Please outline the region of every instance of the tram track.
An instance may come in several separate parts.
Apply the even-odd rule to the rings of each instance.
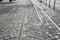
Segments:
[[[37,15],[42,25],[43,22],[40,16],[36,10],[36,9],[32,3],[31,1],[30,1],[32,5],[33,9],[34,7],[35,12]]]
[[[49,15],[45,13],[47,12],[44,12],[42,8],[39,6],[41,4],[36,0],[35,3],[31,0],[33,2],[33,6],[35,4],[40,8],[42,13],[46,15],[49,19],[56,27],[59,31],[60,30],[59,26],[48,16]]]
[[[28,31],[30,35],[31,35],[31,32],[30,32],[31,30],[30,30],[30,26],[32,26],[31,28],[33,29],[32,31],[36,29],[33,29],[34,28],[34,26],[32,26],[33,24],[35,25],[34,23],[36,23],[36,25],[38,24],[38,25],[41,25],[43,23],[41,19],[40,20],[38,15],[32,3],[31,3],[31,1],[29,1],[31,3],[32,6],[30,7],[31,9],[28,8],[30,6],[27,7],[27,10],[28,12],[27,12],[28,15],[27,16],[27,19],[28,19],[26,23],[27,25],[23,27],[22,27],[20,32],[20,37],[19,37],[20,39],[19,40],[23,40],[24,38],[22,37],[22,39],[21,39],[21,33],[23,34],[23,36],[26,36],[26,40],[30,37],[31,40],[31,36],[28,37],[27,33],[28,34],[27,32]],[[24,35],[24,32],[22,33],[23,30],[26,32],[26,35]],[[26,31],[23,28],[26,27]],[[24,23],[22,22],[23,23],[22,26],[25,25]],[[32,9],[33,11],[31,11]],[[32,24],[30,25],[30,23]],[[37,17],[35,18],[35,17]],[[32,19],[32,18],[34,18]],[[35,31],[34,32],[35,33]],[[28,13],[29,13],[29,14]],[[31,21],[30,21],[31,20]],[[31,22],[32,22],[32,23]],[[37,23],[36,22],[37,22]],[[28,23],[28,24],[27,23]],[[41,24],[40,24],[41,23]],[[30,25],[30,26],[29,26]],[[28,28],[29,28],[29,29]],[[35,38],[34,38],[35,39]]]
[[[44,24],[43,20],[42,19],[40,16],[42,16],[42,15],[39,15],[39,13],[41,13],[42,12],[43,13],[43,17],[45,20],[46,18],[49,19],[47,21],[49,20],[50,22],[52,22],[52,25],[54,25],[54,26],[48,28],[46,27],[46,29],[47,31],[44,31],[44,33],[47,33],[48,29],[49,31],[52,29],[52,32],[54,32],[55,33],[56,30],[55,30],[57,28],[58,30],[60,30],[59,28],[58,25],[55,24],[55,22],[41,9],[41,12],[36,11],[36,8],[34,7],[34,4],[30,1],[31,5],[32,5],[32,7],[34,10],[39,19],[40,20],[41,24]],[[41,28],[39,26],[40,30],[38,29],[39,31],[38,32],[37,33],[35,33],[35,29],[33,29],[33,27],[28,27],[29,28],[28,31],[26,26],[26,31],[30,32],[30,35],[27,35],[27,32],[26,32],[26,40],[27,40],[27,38],[30,38],[31,39],[31,38],[34,38],[34,40],[35,40],[36,37],[37,39],[42,39],[40,37],[41,35],[39,36],[39,35],[38,36],[35,36],[35,34],[38,34],[38,32],[41,32],[40,30],[41,30]],[[22,20],[22,24],[21,24],[21,30],[19,35],[19,40],[21,40],[22,32],[24,27],[24,19],[25,19],[25,16],[26,14],[25,13]],[[30,31],[32,30],[33,31],[34,30],[34,36],[31,36],[31,32]],[[49,25],[48,26],[52,26],[48,24],[43,26],[45,28],[45,26]],[[50,33],[48,34],[50,36],[53,35],[53,33],[50,35]],[[41,8],[38,5],[39,9]],[[42,38],[45,37],[44,35]],[[29,29],[32,28],[31,30]],[[46,17],[44,18],[44,16]],[[42,29],[43,31],[44,29]],[[46,38],[48,38],[47,36]],[[35,2],[36,3],[36,2]],[[33,24],[33,23],[32,23]],[[55,28],[56,27],[56,28]],[[36,28],[37,29],[37,28]],[[54,30],[55,30],[55,31]],[[46,34],[47,35],[47,34]],[[42,40],[43,40],[43,39]]]
[[[22,23],[21,23],[19,35],[18,40],[21,40],[22,33],[24,26],[23,27],[24,23],[25,17],[27,13],[25,12],[22,18]]]
[[[47,29],[47,31],[44,31],[46,34],[48,34],[49,36],[53,37],[52,39],[50,39],[50,37],[49,38],[50,40],[52,40],[53,38],[57,38],[58,39],[57,37],[59,37],[60,38],[58,33],[60,33],[60,32],[57,32],[57,30],[60,31],[60,29],[59,26],[48,15],[46,12],[43,11],[43,7],[40,7],[41,4],[39,5],[39,3],[37,1],[36,2],[33,1],[32,3],[38,15],[41,15],[39,16],[41,18],[40,16],[42,16],[43,19],[41,19],[42,20],[44,25],[45,25],[45,26],[43,26],[44,28]],[[58,34],[57,37],[53,36],[54,34],[56,35],[56,34]],[[45,26],[47,26],[48,25],[48,27],[45,28]],[[48,22],[48,24],[47,25],[45,25]],[[40,12],[38,11],[40,9]],[[44,20],[45,20],[45,23],[44,23]],[[49,32],[48,30],[50,30]],[[39,7],[37,8],[37,7]],[[38,9],[38,8],[40,8]],[[48,21],[46,22],[46,21]],[[53,29],[51,30],[51,29]],[[52,33],[50,34],[50,33]],[[32,0],[31,0],[32,1]],[[44,30],[44,29],[43,29]],[[55,31],[54,30],[55,30]],[[57,32],[57,33],[56,32]],[[43,37],[42,37],[43,38]],[[47,38],[48,38],[48,37]],[[43,40],[43,39],[42,40]]]
[[[42,35],[38,34],[39,32],[41,32],[41,28],[40,27],[41,27],[41,25],[39,23],[44,24],[43,20],[42,19],[41,16],[43,16],[44,19],[44,15],[47,16],[45,17],[44,21],[46,18],[47,17],[47,19],[49,19],[49,21],[51,21],[54,25],[57,26],[57,28],[59,27],[53,21],[43,10],[41,11],[44,15],[39,15],[40,12],[36,11],[36,9],[32,3],[32,2],[30,1],[31,4],[32,6],[31,7],[33,8],[31,10],[29,10],[29,8],[28,9],[26,9],[27,7],[26,8],[24,7],[24,9],[23,9],[21,14],[22,14],[22,18],[19,22],[21,21],[21,25],[19,26],[20,28],[19,28],[20,30],[17,30],[16,27],[11,27],[11,25],[10,26],[8,25],[9,27],[7,27],[5,28],[4,26],[3,28],[2,27],[0,31],[2,30],[2,31],[6,30],[9,33],[11,32],[13,36],[14,35],[14,37],[12,37],[12,39],[17,37],[15,37],[16,34],[15,34],[15,29],[16,31],[19,31],[19,34],[18,34],[18,40],[22,40],[21,36],[22,37],[22,34],[25,26],[24,25],[25,19],[28,16],[28,18],[31,18],[28,20],[29,24],[28,24],[28,28],[27,28],[27,25],[26,25],[26,31],[30,32],[30,36],[29,35],[27,35],[27,33],[26,33],[26,39],[28,40],[27,38],[31,37],[30,38],[34,38],[34,40],[36,39],[39,39],[40,40],[40,37]],[[32,30],[34,34],[34,36],[33,35],[31,36],[32,33],[30,31]],[[9,37],[10,34],[8,36],[5,36],[5,37]],[[42,27],[45,27],[46,25],[42,26]],[[19,16],[21,16],[21,15],[19,15],[20,13],[18,13]],[[33,13],[30,13],[30,11]],[[15,16],[12,16],[12,17],[15,17]],[[36,18],[39,18],[36,20]],[[39,27],[38,30],[37,27]],[[30,28],[33,28],[30,30]],[[38,35],[35,35],[35,34],[38,34]],[[4,37],[1,37],[1,38],[4,38]],[[5,39],[5,40],[8,40],[8,39]],[[21,10],[19,9],[20,12]],[[27,10],[29,11],[28,13]],[[33,10],[33,11],[31,11],[31,10]],[[36,23],[35,25],[34,23]],[[36,26],[38,24],[38,26]],[[47,24],[49,26],[49,24]],[[34,25],[33,27],[32,25]],[[35,12],[32,12],[35,11]],[[33,23],[34,20],[34,23]],[[29,23],[32,22],[32,23]],[[16,39],[13,39],[16,40]],[[41,8],[39,7],[39,8]],[[34,14],[34,13],[36,13]],[[16,15],[18,15],[16,14]],[[37,14],[35,15],[35,14]],[[30,21],[30,20],[32,20]],[[40,20],[38,21],[38,20]],[[37,21],[35,22],[35,21]],[[36,32],[38,32],[36,33]],[[46,37],[44,36],[44,37]],[[20,7],[19,7],[20,8]],[[25,10],[24,10],[25,9]],[[32,15],[32,16],[31,16]],[[11,17],[11,16],[10,16]],[[36,16],[37,16],[37,17]],[[36,18],[35,18],[36,17]],[[33,18],[34,18],[34,19]],[[18,21],[18,20],[17,20]],[[21,20],[22,20],[22,21]],[[4,22],[3,22],[4,23]],[[14,23],[14,22],[13,22]],[[36,22],[37,22],[37,23]],[[8,24],[8,23],[7,23]],[[30,24],[31,24],[31,25]],[[30,26],[29,25],[30,25]],[[31,26],[31,27],[30,26]],[[35,26],[36,26],[36,27]],[[50,27],[51,28],[51,27]],[[29,28],[29,29],[28,29]],[[47,29],[47,28],[46,28]],[[44,30],[44,29],[43,29]],[[48,30],[49,30],[49,29]],[[3,35],[3,34],[2,34]],[[42,39],[43,40],[43,39]]]
[[[3,37],[0,37],[1,40],[11,40],[9,39],[14,40],[16,40],[16,37],[19,37],[17,36],[18,34],[16,36],[16,34],[19,30],[19,29],[15,27],[19,27],[19,24],[17,20],[19,18],[14,18],[17,17],[21,15],[18,14],[14,12],[16,11],[17,13],[18,8],[18,4],[16,4],[11,7],[14,9],[10,10],[8,14],[6,14],[6,16],[0,20],[0,24],[1,28],[0,26],[0,32]],[[15,8],[13,8],[13,7],[14,7]],[[10,22],[10,20],[11,20],[11,21]],[[16,24],[16,22],[17,22],[17,23]],[[12,24],[12,25],[11,26],[11,24]],[[17,16],[17,15],[18,15],[18,16]]]
[[[28,13],[25,12],[22,18],[21,29],[20,27],[19,39],[17,40],[23,40],[21,39],[24,28],[24,23],[25,17],[26,17]],[[38,16],[35,9],[34,8],[32,3],[31,2],[32,1],[28,1],[31,3],[32,6],[31,6],[34,10],[37,16]],[[41,22],[42,24],[42,20],[40,18]],[[28,5],[28,7],[29,7],[29,6]],[[26,6],[26,8],[27,8],[27,7]],[[27,12],[27,9],[26,10]],[[27,27],[26,28],[27,30]]]

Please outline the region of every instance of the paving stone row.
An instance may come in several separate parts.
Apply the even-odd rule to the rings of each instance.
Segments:
[[[1,36],[0,36],[0,40],[18,40],[19,37],[20,28],[22,24],[22,20],[25,13],[24,22],[23,22],[23,30],[22,29],[21,40],[60,40],[60,32],[55,26],[48,18],[46,15],[44,15],[44,13],[41,12],[41,9],[39,7],[37,7],[37,5],[34,5],[35,6],[35,9],[34,8],[31,3],[30,4],[28,4],[30,1],[28,1],[28,2],[27,1],[25,3],[27,2],[27,5],[20,5],[16,7],[16,9],[14,11],[10,12],[10,14],[6,18],[1,21],[0,21],[0,34]],[[38,12],[39,15],[40,15],[41,19],[43,22],[42,24],[41,21],[40,21],[39,16],[37,15],[37,12]],[[38,11],[36,12],[36,11]],[[23,2],[23,1],[22,1]],[[24,3],[23,4],[24,4]],[[36,10],[35,9],[36,9]]]
[[[25,10],[25,8],[19,5],[19,6],[16,7],[15,10],[14,10],[11,12],[10,13],[7,17],[0,22],[0,36],[1,34],[0,39],[1,40],[18,40],[19,33],[20,31],[20,27],[22,22],[22,18],[24,14]]]
[[[40,8],[37,7],[37,5],[35,5],[36,10],[41,17],[42,15],[42,18],[44,26],[42,24],[43,28],[43,31],[41,31],[47,33],[45,34],[49,36],[49,38],[48,36],[46,40],[60,40],[60,33],[59,35],[60,32],[55,26],[49,19],[49,18],[44,15],[44,13],[42,13]],[[45,28],[45,26],[46,26],[46,27]]]
[[[10,5],[10,4],[9,5],[7,4],[4,5],[4,4],[0,4],[1,7],[0,8],[1,10],[0,10],[0,21],[5,18],[11,11],[14,11],[13,9],[16,8],[16,5]],[[3,5],[3,6],[2,6]],[[10,6],[9,5],[10,5]],[[2,9],[1,8],[2,8]]]
[[[43,3],[40,4],[43,9],[43,11],[45,11],[50,17],[60,27],[60,21],[59,20],[60,20],[60,14],[57,11],[55,11],[46,7]],[[44,5],[44,6],[43,5]],[[45,7],[44,7],[45,6]]]
[[[0,40],[18,40],[20,34],[19,33],[21,29],[20,28],[22,24],[22,19],[25,13],[26,13],[26,7],[30,5],[28,5],[26,6],[26,5],[21,5],[19,4],[19,5],[16,5],[11,7],[10,5],[8,8],[10,8],[6,10],[3,11],[10,11],[10,9],[16,8],[10,12],[9,12],[9,14],[7,15],[6,14],[1,14],[4,15],[4,17],[2,17],[3,19],[0,21],[0,34],[1,36],[0,36]],[[6,15],[6,18],[5,15]],[[23,2],[23,1],[22,1]],[[6,8],[5,8],[6,9]],[[4,17],[5,17],[5,18]]]
[[[35,38],[34,39],[35,35],[35,30],[36,32],[39,28],[41,24],[40,21],[33,8],[33,6],[29,7],[26,8],[27,12],[25,13],[27,13],[26,18],[24,24],[24,26],[22,34],[22,40],[32,40],[37,38],[37,37]],[[37,32],[37,34],[38,34],[38,33]],[[39,39],[37,39],[37,40],[38,40]]]
[[[27,14],[26,19],[24,24],[24,28],[22,29],[24,29],[22,33],[22,40],[60,40],[60,32],[55,26],[49,19],[46,15],[43,14],[45,13],[42,13],[40,8],[37,7],[37,5],[35,5],[36,10],[34,10],[33,6],[29,9],[27,9],[27,13],[30,13],[28,14]],[[38,16],[35,11],[37,11],[41,17],[41,20],[43,21],[42,25],[41,23]],[[31,10],[32,10],[32,11],[31,12]]]

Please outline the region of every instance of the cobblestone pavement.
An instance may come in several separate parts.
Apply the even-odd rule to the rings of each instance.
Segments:
[[[9,4],[11,3],[8,4],[6,1],[7,4],[1,4],[0,2],[0,22],[2,20],[8,15],[11,10],[12,12],[12,8],[14,11],[13,7],[14,9],[16,5],[16,2],[14,3]]]
[[[60,33],[60,31],[56,27],[51,21],[43,12],[41,12],[41,9],[37,7],[37,5],[35,5],[36,10],[32,7],[30,9],[26,9],[29,10],[28,13],[31,13],[27,15],[26,20],[25,20],[24,28],[25,27],[22,33],[22,40],[60,40],[60,34],[59,33]],[[39,19],[39,16],[40,16],[41,20]],[[41,23],[41,20],[43,21],[43,23]],[[34,10],[34,11],[30,11],[30,10]],[[38,15],[40,15],[38,16]],[[44,8],[43,9],[44,9]],[[36,11],[36,12],[35,12]],[[50,16],[51,16],[51,15]],[[38,20],[37,19],[38,19]],[[26,21],[27,21],[27,22]]]
[[[41,12],[41,9],[39,7],[37,7],[37,5],[34,4],[34,6],[32,4],[30,0],[28,1],[28,0],[21,1],[22,4],[16,5],[15,6],[7,7],[10,8],[11,10],[8,10],[12,12],[9,12],[9,14],[6,17],[5,16],[4,17],[2,17],[2,20],[0,20],[0,40],[60,40],[60,32],[44,13]],[[6,13],[1,15],[5,15]],[[26,4],[26,5],[25,4]],[[12,11],[11,10],[12,10]],[[41,22],[42,21],[42,22]]]
[[[36,10],[40,16],[42,17],[41,19],[43,21],[43,24],[42,24],[41,29],[43,30],[41,31],[42,33],[46,34],[42,37],[43,39],[42,40],[59,40],[59,38],[56,38],[59,37],[58,33],[60,33],[59,30],[56,27],[44,13],[41,12],[41,9],[40,9],[35,5]],[[46,36],[44,37],[44,36]],[[56,36],[57,36],[57,37]]]
[[[1,14],[0,15],[1,16],[5,16],[1,18],[3,19],[0,20],[0,40],[18,40],[18,36],[20,31],[20,28],[23,16],[25,11],[25,7],[23,6],[18,5],[15,5],[7,7],[10,9],[8,10],[9,9],[4,8],[7,9],[4,11],[7,13],[3,14],[5,13]],[[8,12],[9,10],[9,13]],[[6,12],[6,11],[7,11],[7,12]]]
[[[37,11],[42,18],[41,18],[43,22],[41,25],[41,21],[40,21],[38,16],[35,11],[30,11],[31,10],[34,10],[33,7],[29,9],[26,10],[30,10],[28,12],[29,13],[31,13],[27,15],[27,23],[26,21],[24,25],[25,29],[24,27],[25,30],[23,30],[22,35],[22,40],[60,40],[59,34],[60,32],[59,31],[55,26],[46,16],[47,15],[44,15],[38,7],[36,7],[37,5],[36,6],[35,5]],[[38,20],[37,21],[37,19],[38,19]]]
[[[45,7],[47,6],[43,7],[45,6],[42,6],[46,4],[41,3],[44,4],[40,7],[42,7],[44,11],[48,14],[53,21],[60,27],[60,9],[58,8],[60,8],[59,4],[59,0],[57,0],[56,6],[55,10],[51,10],[47,8]],[[51,3],[51,7],[52,5],[54,3]]]

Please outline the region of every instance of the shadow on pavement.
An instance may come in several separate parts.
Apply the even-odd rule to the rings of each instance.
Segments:
[[[15,8],[14,4],[13,6],[7,6],[7,7],[2,9],[1,11],[0,9],[0,15],[4,15],[8,13],[14,8]]]
[[[0,4],[11,4],[16,2],[1,2]]]

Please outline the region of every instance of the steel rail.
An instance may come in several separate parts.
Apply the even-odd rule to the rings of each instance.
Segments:
[[[20,28],[21,26],[19,34],[19,39],[17,40],[21,40],[22,32],[24,27],[23,24],[24,26],[24,21],[26,14],[25,12],[22,18],[22,22]]]
[[[35,12],[37,15],[42,25],[43,22],[39,14],[38,13],[40,12],[37,12],[34,6],[31,1],[30,1],[35,11]]]
[[[32,0],[31,1],[33,5],[36,4],[41,10],[41,12],[45,14],[49,19],[55,26],[58,30],[60,30],[59,26],[48,16],[46,12],[44,12],[42,8],[41,8],[39,4],[41,4],[36,0],[35,0],[35,4]]]

